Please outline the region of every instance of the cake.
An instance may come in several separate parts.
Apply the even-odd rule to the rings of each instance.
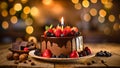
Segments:
[[[42,56],[43,56],[46,49],[52,54],[52,56],[58,57],[62,55],[67,56],[68,56],[74,51],[79,52],[83,51],[83,39],[81,35],[80,36],[80,32],[79,32],[77,27],[64,26],[66,27],[62,28],[61,26],[51,27],[51,26],[48,28],[47,29],[44,33],[45,34],[41,36],[41,45],[40,45]]]

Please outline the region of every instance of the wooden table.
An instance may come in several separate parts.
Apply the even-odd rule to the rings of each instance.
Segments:
[[[8,48],[10,48],[11,44],[0,45],[0,68],[4,68],[2,67],[6,68],[10,67],[11,68],[42,68],[40,67],[45,68],[43,67],[48,68],[72,68],[87,67],[120,67],[120,44],[110,43],[105,43],[101,44],[84,44],[84,45],[89,47],[89,48],[93,50],[91,51],[95,53],[101,50],[105,51],[103,50],[105,50],[112,53],[112,56],[110,57],[94,57],[82,62],[77,61],[75,62],[64,62],[60,63],[52,62],[48,62],[40,60],[37,60],[29,56],[29,58],[37,65],[32,65],[29,63],[25,64],[25,63],[14,64],[14,60],[12,61],[8,61],[6,58],[7,53],[9,52]],[[93,60],[97,63],[91,64],[90,65],[85,63],[89,62],[92,63],[90,62]],[[104,60],[105,62],[106,63],[101,63],[101,60]]]

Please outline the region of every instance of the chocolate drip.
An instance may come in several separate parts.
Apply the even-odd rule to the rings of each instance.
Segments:
[[[67,42],[69,41],[73,42],[71,40],[75,37],[56,37],[58,38],[54,37],[44,37],[42,34],[41,39],[41,41],[45,41],[47,43],[49,40],[51,44],[53,43],[59,44],[58,45],[61,49],[64,45],[66,49]],[[51,46],[52,46],[53,45],[51,45]]]

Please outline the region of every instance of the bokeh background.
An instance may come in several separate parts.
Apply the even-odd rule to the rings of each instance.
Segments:
[[[43,34],[44,29],[45,31],[45,26],[48,25],[52,24],[55,26],[58,24],[60,24],[60,20],[63,15],[64,19],[64,23],[67,25],[74,26],[78,27],[80,32],[81,32],[84,37],[84,43],[120,43],[120,0],[0,0],[0,43],[9,43],[14,42],[14,41],[19,39],[28,40],[33,39],[39,41],[40,39],[40,35]]]

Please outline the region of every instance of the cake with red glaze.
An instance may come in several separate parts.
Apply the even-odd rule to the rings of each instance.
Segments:
[[[51,25],[45,32],[44,30],[44,35],[41,36],[41,47],[40,45],[41,49],[42,56],[44,56],[44,53],[46,49],[48,53],[49,51],[51,54],[52,55],[58,57],[62,55],[67,56],[69,56],[72,52],[77,51],[75,52],[79,52],[83,51],[83,43],[82,36],[81,36],[79,31],[77,27],[74,27],[66,26],[63,28],[60,26],[53,27]]]

